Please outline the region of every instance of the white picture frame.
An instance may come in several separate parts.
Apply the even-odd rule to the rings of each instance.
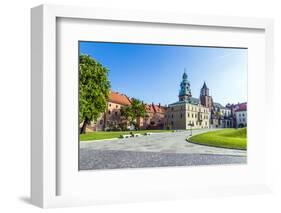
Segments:
[[[266,101],[260,107],[266,107],[274,104],[274,98],[268,94],[274,88],[273,81],[274,77],[273,68],[273,21],[269,19],[246,18],[236,17],[223,17],[180,14],[165,14],[136,11],[127,11],[82,7],[66,6],[42,5],[31,9],[31,54],[32,58],[31,69],[31,96],[32,100],[31,107],[31,203],[44,208],[64,206],[87,205],[103,203],[130,202],[136,202],[146,200],[159,200],[216,195],[224,195],[261,193],[270,191],[270,161],[265,161],[256,174],[264,174],[251,184],[246,181],[238,181],[232,185],[226,182],[222,184],[201,186],[196,182],[191,185],[169,185],[165,188],[165,183],[161,183],[150,191],[146,188],[142,191],[133,185],[128,185],[132,189],[125,191],[112,191],[99,189],[100,193],[90,196],[82,193],[78,194],[61,194],[59,189],[64,179],[60,177],[64,164],[58,162],[61,157],[59,152],[57,127],[58,105],[57,94],[60,82],[57,78],[57,74],[58,24],[58,19],[83,20],[118,21],[122,26],[122,22],[139,23],[145,24],[150,23],[163,26],[196,26],[210,28],[217,28],[230,30],[255,30],[263,32],[264,50],[264,67],[261,68],[260,75],[266,77],[263,81],[265,86],[260,89],[263,93],[261,98]],[[129,177],[152,175],[159,176],[171,171],[175,174],[187,175],[184,170],[178,168],[171,170],[171,168],[163,169],[146,169],[130,171],[126,170],[91,174],[94,177],[107,179],[118,175],[124,178]],[[266,134],[261,138],[264,142],[260,149],[270,146],[269,139],[269,124],[264,125]],[[228,167],[223,169],[222,176],[231,171],[237,171],[237,176],[247,168]],[[194,172],[194,179],[198,175],[205,175],[211,169],[203,167],[197,170],[191,168]],[[258,160],[264,160],[269,157],[267,153],[260,152],[259,155],[264,155]],[[261,117],[266,123],[270,123],[272,117]],[[168,175],[170,179],[176,180],[177,175]],[[254,111],[249,115],[249,119],[254,118]],[[254,81],[250,75],[248,81]],[[182,184],[184,184],[184,180],[177,180]],[[107,184],[100,182],[101,187]],[[74,153],[70,147],[69,152]],[[90,175],[84,172],[84,176]],[[121,197],[119,193],[124,193]]]

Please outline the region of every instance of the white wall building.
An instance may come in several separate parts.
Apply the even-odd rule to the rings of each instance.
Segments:
[[[239,128],[246,127],[247,125],[247,111],[245,110],[239,110],[235,112],[236,123],[236,127]]]

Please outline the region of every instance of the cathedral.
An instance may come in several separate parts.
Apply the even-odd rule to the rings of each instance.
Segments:
[[[200,103],[199,99],[193,98],[191,92],[190,83],[187,76],[186,72],[184,72],[180,86],[179,97],[178,95],[179,101],[169,105],[166,111],[166,116],[165,125],[166,129],[179,129],[200,128],[209,128],[210,124],[210,109]]]
[[[201,128],[227,128],[233,126],[232,118],[230,109],[225,107],[218,103],[214,102],[212,97],[209,93],[209,89],[204,81],[204,83],[200,91],[200,99],[192,97],[190,83],[187,75],[184,71],[180,85],[179,97],[178,95],[179,101],[176,102],[169,105],[166,111],[165,121],[164,125],[166,129],[178,129]]]

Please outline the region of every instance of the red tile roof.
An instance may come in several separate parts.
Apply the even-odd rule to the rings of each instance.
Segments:
[[[247,103],[241,103],[243,104],[238,104],[237,107],[236,111],[247,111]]]
[[[145,108],[147,113],[154,113],[154,110],[152,105],[145,104]]]
[[[151,104],[145,104],[146,112],[151,113],[164,113],[166,108],[160,105],[154,105],[153,103]]]
[[[115,103],[123,105],[131,105],[131,101],[129,97],[125,95],[118,92],[111,91],[109,95],[109,102]],[[160,105],[154,105],[153,103],[151,104],[145,104],[145,108],[147,113],[165,113],[166,107]]]
[[[109,102],[115,103],[123,105],[130,105],[131,103],[130,99],[126,95],[116,92],[111,91],[109,95]]]
[[[165,108],[163,106],[159,105],[153,105],[154,111],[160,113],[164,113],[165,112]]]
[[[227,107],[232,109],[234,111],[246,111],[247,109],[247,102],[243,102],[245,103],[231,104],[227,104]]]

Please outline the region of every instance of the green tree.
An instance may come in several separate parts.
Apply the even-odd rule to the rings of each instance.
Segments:
[[[137,118],[145,117],[146,112],[145,107],[145,106],[140,100],[133,98],[131,101],[131,105],[129,106],[123,106],[121,109],[121,116],[125,117],[128,122],[129,120],[130,125],[132,124],[139,129],[138,123],[136,122]]]
[[[79,133],[81,134],[85,133],[87,124],[88,124],[92,121],[96,121],[99,116],[106,110],[107,104],[107,100],[109,95],[110,87],[110,83],[108,80],[108,69],[104,67],[94,59],[87,55],[80,55],[79,60],[79,119],[80,123],[83,123]]]

